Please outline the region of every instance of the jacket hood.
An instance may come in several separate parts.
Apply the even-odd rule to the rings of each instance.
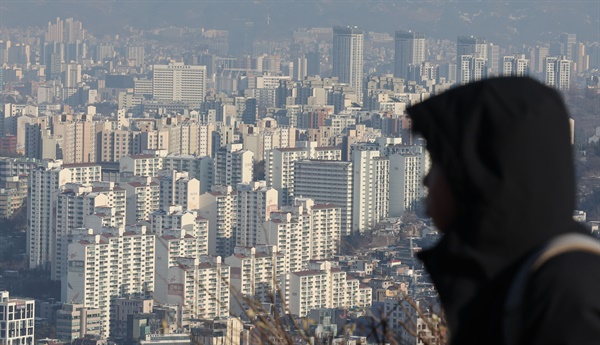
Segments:
[[[407,110],[412,122],[413,131],[425,138],[432,161],[440,167],[449,181],[458,209],[455,221],[437,246],[420,254],[444,302],[444,289],[453,290],[447,282],[458,275],[470,281],[460,295],[448,296],[454,304],[476,290],[476,286],[492,281],[529,252],[557,234],[581,230],[572,219],[575,196],[575,185],[568,113],[559,93],[530,78],[509,77],[489,79],[455,88],[411,107]]]

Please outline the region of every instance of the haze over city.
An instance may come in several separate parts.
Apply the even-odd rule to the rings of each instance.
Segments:
[[[558,91],[570,108],[570,134],[577,165],[578,198],[574,218],[597,236],[600,213],[600,2],[396,1],[0,1],[0,344],[277,344],[282,343],[375,344],[381,336],[393,344],[446,344],[438,296],[416,253],[435,244],[442,235],[425,212],[423,179],[432,165],[424,140],[413,133],[406,109],[453,88],[495,76],[528,76]]]

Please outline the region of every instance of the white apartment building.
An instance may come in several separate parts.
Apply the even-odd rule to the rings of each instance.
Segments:
[[[225,263],[230,266],[231,274],[230,282],[232,298],[231,303],[232,313],[238,316],[244,313],[246,305],[245,298],[254,302],[267,303],[273,303],[277,296],[278,290],[284,275],[283,266],[278,263],[283,259],[283,255],[277,251],[276,246],[258,246],[256,247],[236,247],[233,255],[225,258]]]
[[[170,267],[168,275],[164,281],[157,280],[156,291],[155,295],[157,302],[173,305],[187,306],[190,310],[190,318],[201,319],[212,319],[230,316],[230,292],[229,288],[230,272],[230,267],[221,262],[221,257],[202,256],[198,258],[179,258],[176,266]]]
[[[211,157],[203,156],[198,157],[189,155],[168,155],[163,158],[163,169],[169,170],[186,171],[189,178],[194,178],[200,181],[200,193],[204,193],[210,190],[210,188],[214,183],[214,162]]]
[[[63,302],[83,304],[85,308],[99,308],[101,312],[102,327],[101,336],[107,337],[110,333],[110,322],[111,300],[116,297],[121,297],[131,294],[136,294],[146,296],[150,295],[154,287],[155,255],[155,236],[147,232],[145,226],[137,227],[104,229],[104,233],[90,235],[83,239],[70,244],[68,248],[68,263],[67,284],[62,285],[63,295],[67,299]]]
[[[363,232],[373,228],[376,225],[384,218],[388,217],[389,207],[389,160],[383,156],[377,151],[372,150],[372,147],[365,145],[358,145],[353,147],[352,157],[354,178],[353,185],[353,206],[352,217],[353,215],[352,228],[353,232]]]
[[[200,181],[194,178],[189,178],[188,173],[184,171],[180,172],[171,169],[170,174],[161,176],[155,179],[158,183],[160,187],[160,208],[166,210],[169,206],[176,205],[181,205],[184,210],[193,210],[199,208],[200,184]]]
[[[218,150],[216,154],[214,165],[215,169],[214,177],[214,184],[218,185],[231,186],[236,187],[238,183],[246,184],[251,183],[253,179],[253,154],[251,151],[243,149],[243,144],[227,144],[227,146]]]
[[[56,219],[56,243],[55,258],[52,265],[51,275],[54,279],[59,280],[66,276],[67,268],[67,246],[73,239],[73,230],[85,227],[94,227],[98,229],[102,226],[124,227],[125,223],[125,190],[115,187],[113,183],[107,182],[97,182],[94,186],[68,183],[62,193],[58,195]],[[106,219],[94,226],[95,221],[88,218],[95,214],[99,218]],[[108,218],[112,221],[107,223]],[[114,213],[114,223],[112,220]],[[112,210],[106,211],[107,208]]]
[[[314,199],[317,204],[330,203],[341,208],[341,235],[346,236],[351,235],[352,229],[353,182],[353,173],[352,162],[329,160],[316,160],[302,160],[297,162],[295,168],[295,191],[297,195],[301,197]]]
[[[345,272],[338,268],[332,267],[332,263],[327,261],[317,261],[309,263],[308,270],[293,272],[290,274],[289,287],[289,307],[292,314],[302,317],[306,316],[312,310],[326,308],[336,308],[367,307],[371,305],[371,297],[372,292],[370,287],[363,286],[361,287],[357,279],[347,275]]]
[[[155,295],[163,293],[167,293],[167,291],[159,289],[166,287],[166,280],[169,274],[169,268],[180,264],[180,258],[197,258],[203,255],[207,255],[206,238],[198,237],[194,236],[192,232],[180,229],[168,229],[163,231],[162,236],[158,236],[156,240],[155,285]],[[160,300],[166,300],[167,296],[162,296]]]
[[[149,220],[150,214],[159,209],[160,195],[160,187],[156,182],[152,182],[152,177],[137,176],[129,182],[121,185],[121,186],[126,192],[126,224],[133,224],[142,221]]]
[[[339,207],[332,205],[315,205],[313,199],[306,199],[296,198],[295,204],[282,211],[272,212],[271,219],[263,223],[263,230],[257,234],[257,244],[276,246],[283,255],[282,263],[284,272],[302,271],[306,269],[308,261],[312,259],[327,259],[336,254],[339,248],[340,230],[340,219],[341,211]]]
[[[267,186],[275,188],[279,192],[278,200],[281,205],[291,205],[294,199],[294,180],[295,162],[304,159],[308,159],[310,153],[308,150],[301,148],[278,148],[270,151],[270,155],[265,163],[265,171]]]
[[[63,165],[61,161],[44,160],[40,167],[32,170],[29,179],[29,189],[27,201],[27,254],[29,258],[29,267],[33,268],[50,264],[55,259],[56,237],[56,216],[58,195],[67,183],[73,183],[88,184],[101,179],[101,167],[90,164],[77,164]]]
[[[237,221],[238,193],[233,190],[231,186],[219,186],[215,185],[211,192],[204,193],[200,197],[200,206],[197,213],[202,217],[208,220],[209,226],[208,238],[209,248],[209,254],[215,256],[221,256],[225,257],[232,254],[235,246],[235,235],[237,231]]]
[[[278,196],[278,192],[274,189],[266,186],[266,181],[257,181],[249,184],[238,184],[237,188],[238,198],[236,240],[236,246],[252,247],[256,245],[257,233],[262,230],[262,223],[270,218],[270,213],[279,209]]]
[[[389,217],[399,217],[403,215],[405,211],[415,211],[419,206],[420,201],[426,196],[426,189],[423,185],[423,179],[429,170],[430,164],[430,159],[424,146],[414,145],[409,146],[403,145],[394,145],[386,148],[386,154],[389,160]]]
[[[170,101],[180,101],[195,105],[200,105],[204,100],[206,89],[206,66],[192,66],[181,63],[171,63],[167,65],[153,65],[153,97],[155,100]]]
[[[201,239],[202,247],[201,253],[204,255],[208,255],[208,233],[209,229],[208,220],[199,216],[197,210],[192,210],[184,211],[180,205],[175,205],[165,209],[161,209],[154,212],[150,215],[151,230],[158,236],[162,236],[164,231],[172,229],[178,229],[185,230],[188,235]]]
[[[9,291],[0,291],[0,344],[7,345],[20,345],[22,344],[33,345],[34,341],[35,299],[10,298]]]
[[[120,159],[119,164],[119,172],[129,174],[135,176],[147,176],[151,177],[158,176],[158,172],[162,169],[163,158],[148,154],[141,154],[139,155],[135,155],[125,156]]]
[[[387,298],[384,302],[385,308],[383,312],[387,315],[387,322],[393,332],[397,332],[400,339],[403,339],[405,344],[416,345],[427,343],[430,344],[438,344],[439,339],[434,337],[426,322],[422,317],[420,313],[415,309],[411,303],[404,299]],[[414,300],[414,305],[421,308],[424,313],[428,312],[419,300]]]

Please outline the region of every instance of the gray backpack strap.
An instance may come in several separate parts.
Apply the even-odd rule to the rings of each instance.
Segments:
[[[507,294],[504,307],[503,325],[504,345],[517,345],[522,333],[523,316],[521,311],[526,287],[530,276],[546,263],[550,259],[561,254],[574,251],[587,252],[600,255],[600,242],[587,235],[576,233],[567,233],[556,237],[549,242],[541,249],[530,255],[521,266],[515,275]]]

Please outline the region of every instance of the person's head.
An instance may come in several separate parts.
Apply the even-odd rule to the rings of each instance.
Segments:
[[[574,205],[574,184],[568,115],[560,96],[556,91],[529,78],[510,77],[490,79],[455,88],[408,108],[414,132],[426,140],[433,167],[424,182],[429,189],[427,208],[436,225],[447,234],[452,233],[469,246],[500,254],[510,245],[518,252],[548,238],[553,233],[561,232],[556,225],[567,223],[571,218]]]

